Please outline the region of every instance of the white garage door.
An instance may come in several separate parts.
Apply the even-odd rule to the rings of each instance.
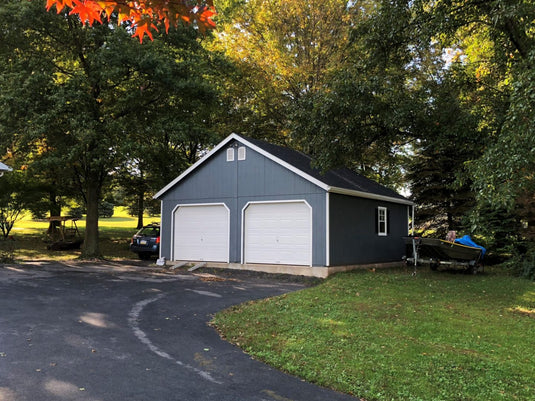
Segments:
[[[179,206],[174,213],[174,233],[173,260],[200,261],[229,262],[229,211],[225,205],[219,204],[211,205]]]
[[[312,250],[311,207],[303,201],[295,202],[267,203],[253,203],[248,205],[244,213],[244,263],[250,263],[305,265],[311,265]]]

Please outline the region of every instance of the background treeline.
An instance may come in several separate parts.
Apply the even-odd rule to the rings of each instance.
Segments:
[[[217,30],[201,36],[194,27],[180,27],[140,45],[128,25],[100,24],[91,28],[82,26],[76,16],[45,12],[44,1],[23,2],[6,0],[0,6],[0,86],[0,159],[16,169],[11,179],[1,178],[0,183],[13,195],[31,187],[25,207],[57,215],[64,204],[75,202],[87,212],[85,256],[98,256],[98,205],[103,201],[130,206],[142,224],[142,211],[153,206],[152,195],[200,157],[207,149],[232,132],[261,138],[311,153],[321,169],[344,165],[397,190],[407,191],[417,204],[416,231],[442,236],[450,229],[471,234],[497,254],[509,257],[512,264],[532,275],[535,250],[534,214],[535,108],[534,1],[523,0],[398,0],[313,0],[217,0]]]

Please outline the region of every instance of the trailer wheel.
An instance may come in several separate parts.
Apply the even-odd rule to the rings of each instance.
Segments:
[[[432,261],[430,264],[430,269],[433,271],[437,271],[439,266],[441,265],[439,264],[441,263]]]

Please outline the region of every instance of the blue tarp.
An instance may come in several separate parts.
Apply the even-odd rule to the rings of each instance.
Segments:
[[[484,256],[486,252],[485,248],[477,244],[471,239],[470,235],[464,235],[464,236],[455,240],[455,243],[458,243],[462,245],[479,248],[482,250],[482,257]]]

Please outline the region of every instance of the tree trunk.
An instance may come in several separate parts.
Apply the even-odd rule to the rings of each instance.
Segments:
[[[84,244],[82,254],[82,258],[90,259],[91,258],[101,258],[99,243],[99,237],[98,222],[99,218],[98,211],[98,207],[100,199],[100,185],[97,179],[89,177],[86,184],[86,206],[87,210],[86,219],[86,226],[84,240]]]
[[[61,216],[61,207],[59,203],[56,198],[56,192],[52,190],[48,193],[49,197],[49,209],[50,217],[57,216]],[[61,225],[59,221],[50,221],[49,226],[47,232],[49,235],[53,236],[60,225]]]
[[[137,213],[138,217],[137,228],[138,229],[142,228],[144,224],[143,218],[144,208],[144,191],[140,190],[138,194],[137,205]]]

